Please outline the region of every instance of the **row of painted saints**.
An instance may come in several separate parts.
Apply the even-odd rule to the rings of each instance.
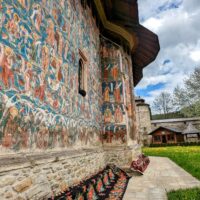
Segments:
[[[118,82],[114,83],[106,84],[106,86],[105,86],[103,95],[105,103],[106,102],[113,102],[113,101],[117,103],[121,103],[122,99],[121,94],[122,87],[122,83],[121,82],[117,83]],[[114,99],[112,98],[114,95]],[[115,84],[115,88],[114,86]]]
[[[72,128],[65,127],[58,124],[54,128],[50,129],[42,123],[38,128],[34,121],[34,117],[31,113],[29,116],[30,120],[28,124],[21,120],[19,111],[15,107],[11,107],[8,112],[10,112],[6,119],[7,122],[3,128],[4,135],[1,139],[1,145],[6,148],[14,149],[15,150],[31,148],[32,149],[36,148],[43,149],[61,147],[67,147],[72,146],[74,142],[78,142],[77,140],[79,139],[81,143],[86,145],[92,142],[90,136],[95,137],[95,130],[88,131],[84,128],[79,130],[79,134],[78,138],[76,133],[75,135],[75,130],[69,130]],[[32,129],[35,129],[36,133],[32,135]],[[0,134],[1,132],[3,130],[0,130]]]
[[[104,111],[104,122],[107,123],[123,123],[124,121],[123,113],[120,105],[116,106],[116,107],[114,105],[111,107],[115,107],[115,108],[113,109],[110,108],[110,106],[106,106],[105,110]],[[113,113],[114,111],[114,115]]]
[[[100,53],[102,57],[102,58],[106,60],[107,59],[119,59],[119,54],[120,54],[118,50],[117,52],[115,46],[114,48],[112,44],[110,45],[104,44],[101,46]]]
[[[105,124],[104,127],[105,131],[103,135],[104,141],[107,143],[123,144],[126,141],[127,127],[125,116],[126,112],[128,117],[132,117],[132,101],[131,96],[132,94],[130,85],[134,85],[133,84],[130,77],[132,73],[130,69],[129,70],[130,64],[129,66],[128,56],[124,53],[118,47],[113,44],[109,43],[108,41],[104,43],[105,39],[103,39],[102,44],[101,50],[102,60],[102,65],[103,85],[102,83],[104,105],[103,109],[104,119]],[[123,129],[118,128],[123,125]]]
[[[120,79],[120,72],[119,67],[117,63],[112,63],[114,64],[106,64],[104,65],[103,74],[104,80],[107,81],[111,79],[115,81],[118,81],[116,80]]]

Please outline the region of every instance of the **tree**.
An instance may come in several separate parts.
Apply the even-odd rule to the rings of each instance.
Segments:
[[[184,114],[185,117],[191,117],[200,116],[200,68],[196,68],[193,73],[186,78],[184,82],[184,84],[182,88],[178,86],[174,89],[173,98],[174,96],[174,101],[176,106],[180,111],[180,112]]]
[[[166,115],[174,110],[173,101],[172,95],[170,93],[166,92],[161,92],[155,99],[153,102],[153,108],[154,110],[159,112],[160,114],[164,114],[165,118],[166,116]]]
[[[200,66],[199,68],[195,68],[194,72],[185,80],[185,87],[188,93],[189,92],[190,94],[192,99],[193,98],[195,99],[193,100],[199,101],[200,99]]]
[[[191,106],[194,102],[192,97],[192,93],[191,95],[190,92],[184,88],[179,87],[181,86],[176,86],[173,93],[174,104],[177,108],[179,110],[184,107],[186,107]]]

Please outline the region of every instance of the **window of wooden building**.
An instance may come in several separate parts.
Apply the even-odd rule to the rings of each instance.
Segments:
[[[154,136],[154,141],[157,142],[161,142],[161,137],[159,136]]]
[[[174,141],[174,135],[168,135],[168,137],[167,135],[168,139],[167,137],[168,141]]]

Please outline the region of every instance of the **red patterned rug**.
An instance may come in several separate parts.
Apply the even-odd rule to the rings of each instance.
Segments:
[[[113,166],[108,166],[101,171],[97,173],[97,174],[82,182],[78,185],[72,187],[58,196],[53,197],[48,200],[121,200],[123,197],[127,187],[128,182],[130,177],[122,170],[116,166],[112,165]]]

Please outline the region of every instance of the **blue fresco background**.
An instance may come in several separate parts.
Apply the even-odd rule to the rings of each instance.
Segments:
[[[74,145],[90,145],[99,143],[99,136],[101,129],[101,100],[102,96],[100,78],[101,80],[101,71],[99,53],[99,32],[89,8],[85,9],[82,8],[79,0],[74,1],[54,0],[2,0],[0,3],[0,100],[0,144],[3,148],[11,150],[30,149],[39,149],[71,147]],[[88,60],[87,72],[88,76],[87,83],[87,95],[84,99],[78,92],[78,65],[80,57],[79,52],[80,48]]]

